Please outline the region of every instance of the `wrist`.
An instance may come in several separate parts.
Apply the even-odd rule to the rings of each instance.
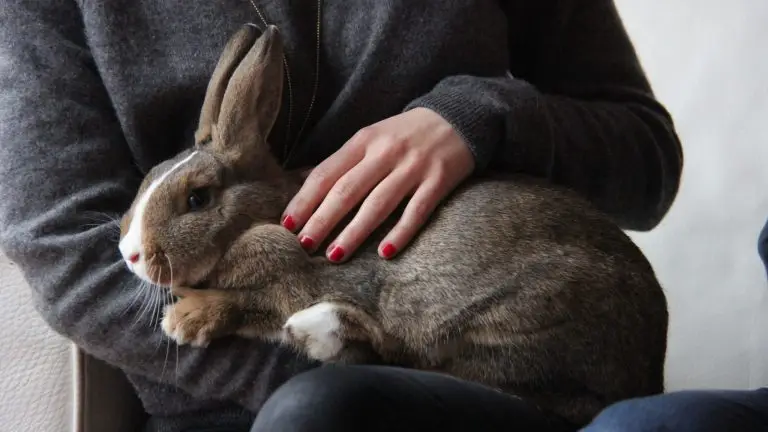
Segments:
[[[424,109],[436,114],[450,126],[455,134],[469,150],[474,160],[474,171],[483,171],[490,162],[495,146],[499,133],[494,125],[495,119],[489,116],[483,106],[476,106],[463,102],[459,92],[442,91],[427,94],[415,100],[406,106],[405,111]]]

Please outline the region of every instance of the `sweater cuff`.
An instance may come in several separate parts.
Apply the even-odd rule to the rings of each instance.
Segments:
[[[445,119],[458,133],[469,148],[475,159],[475,172],[484,172],[493,158],[496,148],[507,139],[508,127],[507,123],[510,113],[508,99],[511,93],[526,98],[532,89],[527,85],[510,77],[489,78],[469,76],[453,76],[445,79],[428,93],[408,104],[404,111],[419,107],[430,109]]]

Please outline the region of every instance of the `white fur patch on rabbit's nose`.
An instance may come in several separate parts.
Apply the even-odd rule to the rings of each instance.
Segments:
[[[151,183],[137,202],[134,211],[133,215],[126,234],[119,242],[119,249],[129,269],[135,274],[147,282],[154,283],[149,276],[147,272],[147,266],[145,250],[142,241],[144,234],[143,226],[147,210],[151,197],[158,188],[168,177],[172,173],[191,160],[198,152],[194,151],[185,158],[174,165]]]

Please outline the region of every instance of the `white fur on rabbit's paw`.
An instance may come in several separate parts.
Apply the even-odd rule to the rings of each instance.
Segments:
[[[341,322],[337,313],[336,305],[329,302],[322,302],[297,312],[290,316],[284,325],[284,337],[286,342],[302,350],[311,358],[321,361],[329,361],[335,358],[342,349],[344,344],[340,337],[341,327]]]
[[[164,316],[161,323],[162,330],[179,345],[183,345],[189,343],[193,346],[203,347],[209,344],[214,330],[214,320],[211,320],[201,302],[197,301],[193,298],[183,298],[176,303],[165,307],[164,312]]]

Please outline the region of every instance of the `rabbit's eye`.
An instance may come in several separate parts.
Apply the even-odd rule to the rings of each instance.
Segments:
[[[209,194],[207,190],[203,189],[196,189],[191,191],[187,199],[187,204],[190,211],[198,210],[204,207],[208,203],[209,199]]]

